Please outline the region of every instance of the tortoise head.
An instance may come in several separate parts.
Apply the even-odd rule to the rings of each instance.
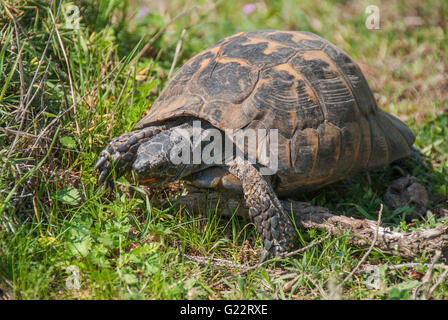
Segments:
[[[178,180],[196,171],[201,166],[198,164],[192,164],[189,159],[192,159],[192,153],[190,141],[190,136],[188,134],[179,134],[174,128],[161,132],[139,146],[136,159],[133,165],[133,169],[136,174],[139,181],[144,184],[159,185]]]

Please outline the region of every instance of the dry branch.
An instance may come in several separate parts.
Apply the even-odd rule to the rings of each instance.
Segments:
[[[388,254],[396,255],[408,259],[412,259],[427,254],[433,255],[438,250],[444,251],[448,246],[448,225],[442,225],[435,228],[409,232],[396,232],[388,228],[379,226],[375,221],[331,214],[329,210],[323,207],[313,206],[307,203],[294,201],[282,200],[282,204],[287,212],[292,212],[296,224],[299,228],[324,230],[333,236],[351,235],[347,239],[350,245],[361,248],[368,248],[374,241],[376,250]],[[247,216],[247,210],[241,198],[224,196],[217,192],[209,192],[206,196],[191,187],[186,193],[178,198],[178,203],[194,211],[203,210],[207,207],[215,208],[218,206],[219,211],[227,215],[235,214],[239,216]],[[375,241],[375,236],[378,231],[378,235]]]
[[[433,254],[438,250],[442,250],[448,248],[448,225],[439,226],[435,228],[418,231],[408,232],[395,232],[388,228],[382,227],[378,227],[376,222],[365,219],[361,220],[350,217],[333,215],[326,208],[309,206],[309,204],[296,202],[293,206],[293,210],[296,220],[299,216],[302,228],[310,228],[323,229],[332,235],[339,236],[348,233],[353,236],[348,238],[348,242],[352,245],[363,248],[369,246],[373,241],[377,228],[378,230],[378,237],[375,244],[376,249],[388,254],[394,254],[409,259],[421,256],[425,254]]]

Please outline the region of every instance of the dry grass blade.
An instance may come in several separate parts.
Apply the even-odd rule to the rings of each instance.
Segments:
[[[388,266],[388,270],[389,269],[410,268],[413,269],[425,267],[429,268],[431,265],[432,264],[424,263],[401,263],[403,264],[399,264]],[[433,264],[433,268],[441,268],[445,270],[448,270],[448,265],[441,263],[435,263],[437,264]]]
[[[383,205],[381,204],[380,203],[380,208],[378,213],[377,226],[375,235],[373,240],[369,248],[355,267],[344,279],[342,283],[348,281],[364,262],[367,258],[374,247],[376,242],[378,238],[379,231],[383,209]]]
[[[58,30],[54,16],[51,10],[48,10],[49,13],[52,20],[54,29],[55,29],[56,33],[65,61],[66,64],[70,87],[73,106],[74,113],[75,117],[75,123],[78,137],[79,147],[82,148],[82,146],[80,138],[80,132],[79,125],[76,118],[77,113],[76,108],[76,102],[74,89],[70,65],[66,52],[64,45],[60,36],[59,30]]]
[[[300,253],[304,252],[320,244],[325,241],[331,237],[331,234],[327,234],[326,236],[306,246],[291,252],[284,253],[275,258],[278,259],[282,259],[293,256]]]
[[[69,107],[64,110],[59,112],[57,116],[40,132],[34,143],[31,147],[31,149],[35,148],[38,143],[50,129],[52,127],[57,123],[58,123],[61,118],[69,112],[74,109],[75,105],[80,101],[84,99],[92,92],[86,92],[83,96],[79,97],[75,102],[75,104],[71,104],[70,107]],[[101,81],[93,86],[91,90],[93,92],[101,85],[107,81],[122,64],[121,60],[119,64],[118,62],[114,67],[105,77],[101,79]]]
[[[151,47],[154,42],[166,31],[168,27],[186,15],[190,14],[192,12],[201,8],[201,6],[196,6],[182,12],[169,21],[166,25],[157,32],[148,42],[141,50],[135,58],[132,64],[135,64]]]
[[[182,41],[186,33],[186,31],[187,30],[183,29],[180,37],[177,43],[175,53],[171,67],[168,75],[168,79],[170,79],[174,71],[180,51],[182,45]]]
[[[444,272],[442,274],[438,279],[436,283],[430,287],[425,295],[425,298],[428,299],[430,298],[436,288],[440,286],[441,284],[445,282],[448,275],[448,269],[446,268]]]
[[[21,136],[25,136],[34,138],[38,138],[40,136],[23,131],[15,130],[7,128],[1,127],[0,126],[0,131],[4,131],[3,132],[17,135]],[[43,137],[43,139],[50,140],[51,142],[51,139],[46,137]]]
[[[421,284],[416,287],[413,291],[411,298],[412,300],[416,300],[418,296],[419,291],[426,285],[430,283],[431,283],[433,274],[434,267],[440,258],[442,252],[439,249],[435,254],[430,265],[429,265],[427,270],[424,276],[423,276]]]
[[[18,129],[18,132],[22,130],[25,118],[26,113],[25,106],[25,79],[23,67],[22,56],[22,51],[23,47],[21,45],[19,33],[18,29],[17,20],[14,15],[9,9],[9,7],[3,0],[2,3],[8,16],[13,20],[16,42],[17,57],[17,61],[19,69],[20,89],[20,93],[19,106],[17,110],[16,109],[17,114],[15,118],[15,122],[20,122]],[[12,154],[15,152],[15,148],[17,143],[19,139],[19,135],[16,135],[12,143],[5,160],[2,168],[2,172],[4,170],[7,163]]]
[[[299,275],[295,277],[294,278],[287,282],[283,285],[282,289],[284,292],[288,292],[291,291],[294,285],[302,276],[303,275]]]

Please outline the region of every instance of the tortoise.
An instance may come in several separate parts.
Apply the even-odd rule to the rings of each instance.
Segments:
[[[99,155],[95,168],[99,170],[99,183],[105,183],[111,179],[111,171],[115,171],[117,177],[130,170],[134,171],[140,183],[155,185],[181,180],[206,188],[215,188],[244,194],[245,202],[249,209],[249,216],[256,226],[263,244],[262,261],[271,254],[275,256],[290,250],[296,234],[293,224],[280,203],[279,198],[318,188],[349,177],[359,172],[386,165],[408,155],[415,139],[413,132],[398,118],[378,108],[368,84],[357,64],[341,49],[313,33],[294,31],[258,30],[239,33],[221,40],[192,58],[175,73],[150,109],[148,114],[138,122],[133,130],[113,139]],[[237,155],[220,163],[208,162],[201,159],[187,163],[172,160],[173,155],[179,152],[179,145],[189,147],[191,152],[205,149],[203,141],[191,143],[194,138],[211,129],[217,131],[238,150]],[[266,135],[255,144],[246,140],[238,142],[228,134],[251,129],[260,132],[277,131],[277,138]],[[278,160],[276,171],[261,173],[267,168],[266,159],[260,149],[264,140],[266,146],[271,141],[278,147],[269,154]],[[199,131],[195,129],[195,122],[200,124]]]

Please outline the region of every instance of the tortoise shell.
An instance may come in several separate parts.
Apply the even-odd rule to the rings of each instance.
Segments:
[[[359,171],[385,165],[408,154],[415,138],[411,130],[397,118],[379,109],[367,82],[359,68],[345,52],[318,36],[307,32],[265,30],[240,33],[224,39],[195,56],[176,72],[144,118],[136,124],[136,130],[180,117],[196,117],[207,121],[220,130],[250,128],[278,128],[279,167],[277,175],[281,180],[276,189],[280,195],[298,189],[312,189],[347,177]]]

